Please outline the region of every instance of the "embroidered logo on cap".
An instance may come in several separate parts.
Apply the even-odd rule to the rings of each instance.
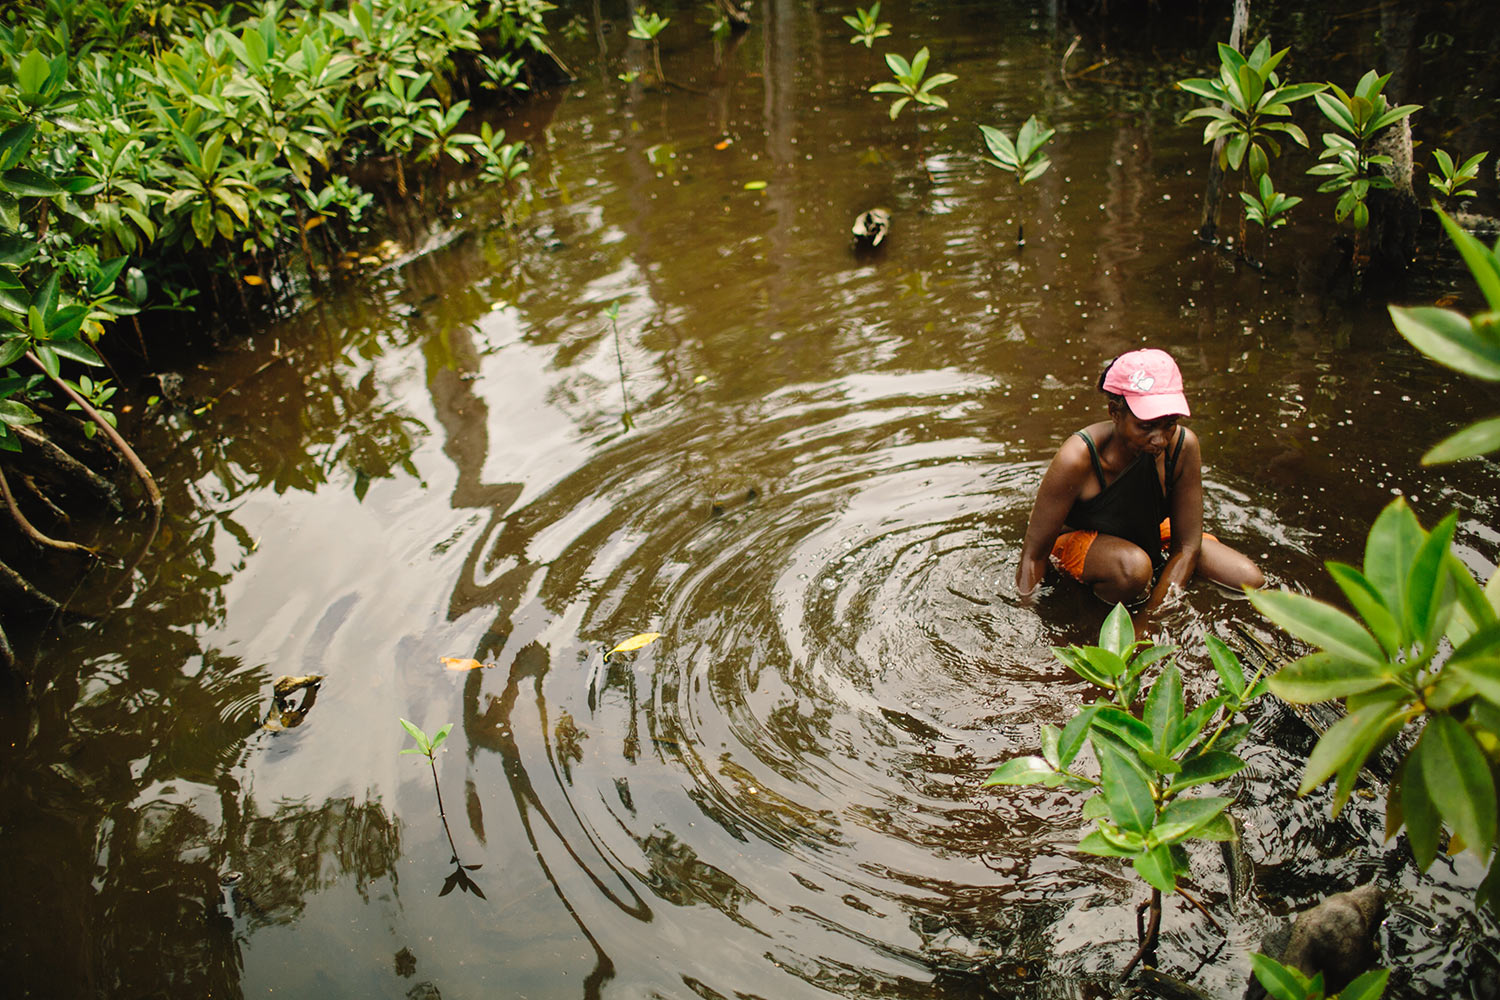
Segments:
[[[1141,393],[1149,393],[1154,385],[1154,378],[1148,375],[1143,370],[1138,370],[1130,374],[1130,387],[1133,391]]]

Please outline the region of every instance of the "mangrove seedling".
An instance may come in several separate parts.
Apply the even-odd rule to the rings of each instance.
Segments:
[[[1420,109],[1421,105],[1402,105],[1391,108],[1381,91],[1391,74],[1381,76],[1371,69],[1360,80],[1351,95],[1334,84],[1314,96],[1323,115],[1340,131],[1324,133],[1322,137],[1325,148],[1318,158],[1322,161],[1308,170],[1308,174],[1328,178],[1317,187],[1319,192],[1341,192],[1335,207],[1335,219],[1340,222],[1350,220],[1357,233],[1368,225],[1369,213],[1366,199],[1370,190],[1391,189],[1392,181],[1376,168],[1392,163],[1391,157],[1371,152],[1376,134]]]
[[[663,86],[667,83],[660,60],[658,35],[670,22],[670,18],[663,18],[653,12],[638,12],[633,15],[633,25],[628,33],[629,37],[650,42],[658,80]]]
[[[891,24],[879,21],[880,3],[876,2],[867,10],[856,7],[854,15],[842,15],[843,21],[856,32],[850,40],[851,44],[863,43],[867,48],[871,48],[875,39],[889,35]]]
[[[1082,817],[1096,825],[1077,845],[1080,852],[1127,860],[1151,888],[1150,919],[1137,952],[1124,969],[1126,975],[1154,946],[1159,932],[1162,894],[1177,892],[1208,916],[1201,903],[1185,892],[1178,881],[1188,875],[1189,856],[1182,844],[1189,839],[1230,840],[1235,834],[1225,811],[1231,800],[1221,796],[1186,796],[1185,791],[1238,774],[1247,762],[1229,751],[1249,732],[1249,724],[1234,722],[1238,712],[1266,690],[1259,672],[1247,682],[1239,659],[1229,647],[1211,634],[1204,640],[1219,681],[1216,695],[1190,711],[1186,708],[1180,671],[1172,660],[1177,648],[1136,639],[1127,609],[1119,603],[1101,626],[1098,646],[1053,648],[1053,654],[1079,675],[1109,694],[1082,709],[1061,729],[1046,723],[1039,727],[1041,755],[1013,758],[996,768],[983,785],[1038,785],[1096,792],[1082,807]],[[1097,781],[1072,769],[1085,742],[1091,744],[1101,772]],[[1165,659],[1167,663],[1147,693],[1139,716],[1134,707],[1146,668]]]
[[[629,403],[620,337],[617,321],[619,313],[619,303],[617,299],[609,304],[605,311],[605,315],[610,322],[616,349],[618,370],[622,395],[622,423],[626,431],[633,429],[633,422],[629,409]]]
[[[483,892],[468,873],[481,868],[482,864],[465,865],[460,861],[444,808],[435,763],[435,754],[447,737],[452,728],[452,723],[445,724],[430,738],[422,729],[404,718],[399,718],[400,724],[415,741],[418,746],[401,750],[401,755],[420,753],[428,759],[431,770],[441,822],[450,845],[451,855],[450,862],[456,867],[445,880],[439,896],[445,896],[455,888],[486,898]]]
[[[1263,38],[1247,56],[1225,43],[1218,44],[1220,64],[1218,77],[1180,80],[1175,86],[1210,103],[1187,112],[1182,121],[1207,118],[1203,133],[1204,144],[1225,139],[1219,154],[1220,169],[1239,171],[1246,166],[1251,179],[1255,181],[1268,170],[1271,159],[1281,154],[1280,135],[1306,148],[1309,144],[1305,133],[1291,120],[1291,104],[1324,91],[1324,83],[1282,84],[1275,70],[1290,49],[1271,52],[1269,38]],[[1244,242],[1245,230],[1243,216],[1239,227],[1240,247]],[[1241,191],[1247,186],[1242,174]]]
[[[1264,232],[1265,244],[1269,246],[1271,231],[1286,224],[1285,214],[1303,199],[1299,197],[1286,195],[1275,190],[1269,173],[1263,173],[1257,183],[1255,193],[1240,191],[1239,196],[1244,203],[1245,217],[1260,226]]]
[[[938,87],[956,81],[958,77],[950,73],[936,73],[924,79],[930,58],[928,47],[923,46],[909,62],[895,53],[887,53],[884,58],[894,77],[894,81],[883,81],[870,86],[869,93],[892,93],[902,95],[892,102],[889,112],[891,120],[895,120],[908,103],[914,102],[919,105],[945,108],[949,106],[945,98],[933,92]]]
[[[1017,247],[1024,247],[1024,184],[1043,175],[1052,163],[1041,147],[1055,134],[1055,130],[1042,126],[1033,114],[1021,127],[1014,141],[1004,132],[988,125],[979,125],[986,145],[993,156],[985,161],[1015,175],[1022,203],[1018,211]]]
[[[1445,198],[1460,197],[1474,197],[1475,191],[1467,186],[1477,180],[1479,164],[1487,157],[1487,150],[1477,153],[1467,159],[1460,166],[1455,166],[1454,158],[1442,148],[1434,148],[1433,157],[1440,173],[1428,172],[1429,185]]]

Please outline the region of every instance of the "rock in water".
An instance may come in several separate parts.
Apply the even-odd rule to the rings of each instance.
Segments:
[[[871,248],[878,246],[885,238],[889,230],[890,216],[887,210],[880,208],[875,208],[864,212],[857,216],[851,230],[857,246]]]
[[[1311,976],[1321,971],[1324,975],[1326,995],[1333,995],[1374,964],[1376,959],[1375,933],[1385,913],[1383,893],[1374,882],[1329,897],[1314,907],[1298,915],[1281,961]]]

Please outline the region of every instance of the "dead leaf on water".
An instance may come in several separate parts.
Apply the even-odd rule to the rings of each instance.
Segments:
[[[635,635],[621,642],[607,652],[606,657],[619,652],[629,652],[637,650],[654,642],[662,636],[660,632],[648,632]]]
[[[726,138],[714,144],[714,149],[720,151],[727,149],[731,145],[732,139]]]
[[[449,671],[468,671],[483,668],[488,665],[471,658],[464,658],[442,657],[441,661]]]
[[[243,275],[242,280],[247,284],[253,286],[259,286],[265,284],[264,279],[256,275],[251,274],[249,275]]]
[[[756,191],[763,190],[768,186],[766,181],[760,180],[748,181],[743,185],[743,189],[749,191]]]

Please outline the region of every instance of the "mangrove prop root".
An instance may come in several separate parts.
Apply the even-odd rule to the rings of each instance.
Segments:
[[[76,403],[105,435],[130,465],[147,491],[155,516],[159,518],[162,505],[162,497],[154,478],[136,453],[110,423],[103,418],[93,406],[62,379],[52,376],[33,352],[27,352],[27,358],[48,376],[54,384],[68,396],[72,402]]]
[[[79,551],[92,554],[93,550],[86,546],[73,542],[54,539],[42,532],[30,523],[18,506],[2,469],[0,469],[0,496],[13,520],[26,536],[37,544],[62,551]]]
[[[1151,898],[1148,903],[1150,910],[1149,922],[1141,939],[1140,946],[1124,968],[1121,974],[1121,981],[1125,980],[1144,956],[1156,946],[1160,924],[1162,892],[1158,889],[1153,889]]]
[[[71,524],[71,517],[56,502],[52,500],[31,475],[23,473],[20,480],[37,502],[47,509],[50,514],[61,524]]]
[[[3,624],[0,624],[0,666],[9,669],[15,669],[17,662],[13,649],[4,630]]]
[[[59,602],[34,587],[22,576],[2,561],[0,561],[0,582],[8,584],[27,598],[53,612],[60,610],[61,606]]]
[[[80,483],[115,509],[119,510],[120,504],[117,490],[110,482],[91,469],[45,435],[29,426],[19,426],[11,428],[23,442],[35,448],[42,458],[58,470]]]

